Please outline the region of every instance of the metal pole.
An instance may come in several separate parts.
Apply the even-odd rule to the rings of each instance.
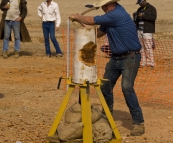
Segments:
[[[69,77],[70,69],[69,71],[70,63],[70,20],[67,20],[67,77]],[[68,85],[67,83],[66,90],[68,90]]]

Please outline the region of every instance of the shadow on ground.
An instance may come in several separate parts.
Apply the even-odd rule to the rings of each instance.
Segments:
[[[4,98],[4,96],[1,92],[0,94],[0,99],[3,98]]]
[[[113,113],[113,117],[115,121],[121,121],[122,123],[121,127],[122,125],[123,127],[128,129],[131,130],[133,128],[132,123],[132,121],[130,113],[129,113],[125,111],[118,110],[114,110]]]
[[[34,55],[30,52],[25,51],[21,51],[20,54],[20,56],[31,56]]]
[[[131,114],[130,113],[125,111],[117,110],[114,109],[113,112],[113,120],[114,118],[115,122],[120,121],[121,123],[122,124],[117,126],[122,126],[127,129],[131,130],[133,127],[131,116]],[[100,104],[95,103],[91,105],[98,107],[99,109],[100,105]]]
[[[31,56],[34,55],[30,52],[24,51],[20,51],[19,55],[22,56]],[[14,55],[16,53],[14,52],[9,52],[8,55],[9,57]]]

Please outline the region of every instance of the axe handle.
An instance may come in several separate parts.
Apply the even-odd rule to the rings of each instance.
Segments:
[[[83,15],[93,10],[94,10],[98,9],[95,7],[91,7],[93,8],[88,9],[85,11],[80,14]]]
[[[83,15],[93,10],[94,10],[98,9],[95,7],[91,7],[93,8],[88,9],[81,13],[81,15]],[[73,23],[74,20],[70,18],[70,19]]]

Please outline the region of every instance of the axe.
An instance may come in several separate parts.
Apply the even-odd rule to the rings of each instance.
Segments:
[[[94,7],[94,6],[90,4],[86,4],[88,5],[85,5],[85,7],[90,8],[86,10],[79,15],[84,15],[89,12],[93,10],[96,10],[100,8],[98,7]],[[73,23],[74,20],[70,18],[70,19]]]
[[[93,10],[96,10],[100,8],[98,7],[94,7],[94,6],[90,4],[86,4],[88,5],[85,5],[85,7],[89,8],[89,9],[81,13],[81,15],[83,15]]]

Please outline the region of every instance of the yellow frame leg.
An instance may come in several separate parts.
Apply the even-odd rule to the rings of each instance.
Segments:
[[[89,94],[87,94],[87,84],[80,85],[78,84],[70,84],[72,83],[70,78],[68,78],[67,82],[69,85],[68,91],[67,91],[61,104],[55,119],[50,130],[48,134],[48,136],[52,136],[54,135],[62,117],[64,112],[66,108],[73,91],[76,85],[78,85],[80,88],[80,98],[81,102],[82,120],[84,126],[83,129],[83,143],[93,143],[92,131],[92,127],[91,110],[91,106]],[[94,87],[97,93],[104,110],[109,122],[115,136],[116,137],[109,142],[110,143],[122,143],[122,140],[120,134],[113,118],[110,112],[106,102],[100,88],[101,80],[99,80],[98,79],[97,84],[92,84]],[[52,143],[49,141],[45,142],[48,143]]]
[[[48,134],[48,136],[53,136],[54,135],[59,124],[65,110],[70,98],[73,91],[75,87],[75,85],[69,85],[68,91],[66,93],[66,95],[65,95],[61,105],[59,109],[55,119],[50,130]],[[48,140],[47,143],[50,143]]]
[[[81,101],[82,117],[82,121],[84,125],[83,130],[83,143],[93,143],[92,131],[92,127],[91,112],[91,107],[89,94],[86,94],[86,87],[82,86],[80,86],[80,97]]]
[[[99,85],[94,85],[94,87],[97,93],[99,98],[104,110],[110,124],[114,134],[116,138],[114,141],[114,139],[108,143],[122,143],[122,139],[117,127],[113,118],[108,107],[106,102],[102,93]]]

